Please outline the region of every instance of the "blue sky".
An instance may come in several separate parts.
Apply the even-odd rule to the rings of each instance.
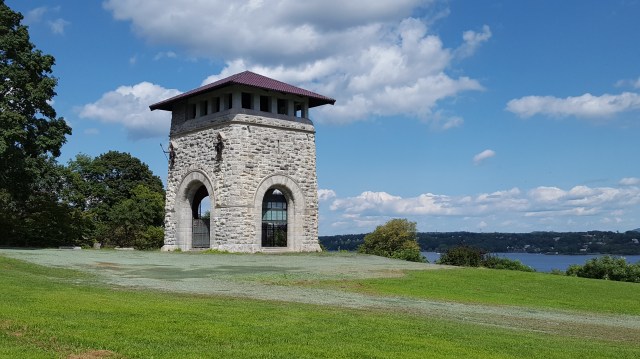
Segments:
[[[80,152],[95,156],[110,150],[126,151],[144,161],[165,181],[168,166],[159,144],[167,145],[169,113],[148,111],[149,104],[246,69],[338,99],[335,105],[311,110],[317,133],[317,164],[320,204],[320,234],[365,233],[391,218],[407,218],[417,222],[419,231],[467,231],[504,232],[610,230],[626,231],[640,226],[640,1],[431,1],[409,0],[383,1],[337,1],[256,0],[250,1],[134,0],[78,1],[10,0],[5,3],[24,14],[35,46],[57,58],[54,73],[60,80],[53,106],[74,128],[60,160],[66,162]]]

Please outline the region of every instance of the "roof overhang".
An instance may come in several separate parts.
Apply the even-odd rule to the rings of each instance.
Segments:
[[[184,93],[156,103],[149,106],[150,110],[159,110],[172,111],[174,104],[199,95],[235,85],[241,85],[268,91],[275,91],[287,94],[302,96],[308,98],[309,108],[315,107],[328,104],[334,105],[336,100],[319,94],[260,75],[249,71],[245,71],[200,87]]]

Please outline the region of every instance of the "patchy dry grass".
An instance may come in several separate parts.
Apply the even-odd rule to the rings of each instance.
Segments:
[[[640,318],[634,315],[624,316],[589,312],[551,311],[524,305],[515,307],[493,304],[470,304],[455,300],[429,300],[425,294],[405,293],[396,288],[383,288],[381,283],[401,281],[405,278],[385,279],[375,285],[368,282],[386,271],[396,276],[403,265],[357,256],[334,259],[330,256],[248,256],[141,253],[103,255],[98,251],[80,251],[67,265],[85,272],[41,266],[0,256],[0,357],[51,358],[117,358],[155,358],[246,357],[250,358],[395,357],[412,358],[435,357],[448,358],[471,357],[494,358],[635,358],[640,356],[639,340]],[[361,286],[371,286],[363,293],[352,293],[353,288],[335,289],[302,288],[291,284],[302,280],[313,283],[339,279],[344,284],[355,281]],[[332,273],[327,269],[306,275],[305,260],[311,269],[322,265],[314,262],[317,257],[333,264],[343,262],[346,266]],[[51,261],[47,252],[32,252],[29,258]],[[372,275],[355,272],[362,258],[362,267],[376,272]],[[185,258],[208,258],[209,264],[195,260],[177,266]],[[263,284],[280,277],[280,285]],[[251,264],[264,273],[250,273]],[[232,264],[224,262],[228,257],[235,257]],[[228,291],[213,290],[218,284]],[[277,267],[275,271],[266,271],[263,267]],[[215,270],[217,265],[234,267]],[[496,276],[498,284],[506,279]],[[86,255],[94,259],[79,258]]]
[[[438,300],[477,304],[520,306],[542,309],[553,309],[603,313],[640,315],[640,284],[551,275],[546,273],[536,273],[480,268],[458,268],[444,271],[411,271],[399,278],[374,278],[366,279],[312,282],[304,285],[328,288],[334,288],[373,295],[401,296],[410,298]]]

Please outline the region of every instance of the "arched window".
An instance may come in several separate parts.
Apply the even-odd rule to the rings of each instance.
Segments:
[[[279,189],[269,189],[265,195],[262,204],[262,247],[287,247],[287,200],[284,194]]]

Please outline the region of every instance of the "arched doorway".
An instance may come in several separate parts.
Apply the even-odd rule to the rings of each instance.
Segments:
[[[288,210],[287,198],[281,191],[276,188],[270,188],[265,194],[262,203],[262,247],[287,247],[287,238]]]
[[[166,236],[164,250],[170,250],[179,249],[185,251],[191,250],[193,248],[212,248],[215,242],[215,229],[208,217],[214,218],[214,214],[216,206],[214,201],[216,200],[210,178],[203,170],[196,169],[191,171],[184,177],[176,190],[175,201],[173,205],[174,211],[167,211],[167,215],[174,218],[175,228],[172,232],[170,226],[165,231]],[[167,243],[167,238],[172,239],[172,236],[175,240]],[[168,200],[169,204],[171,200],[169,196]]]
[[[195,192],[191,202],[192,222],[192,248],[210,248],[210,205],[209,194],[205,186],[201,185]]]

